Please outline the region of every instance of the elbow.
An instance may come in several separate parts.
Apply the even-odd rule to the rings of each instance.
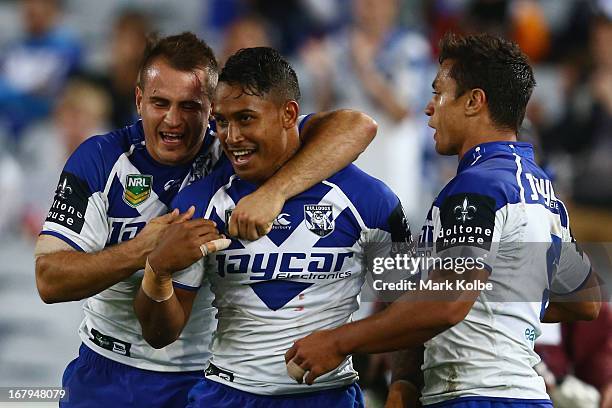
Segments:
[[[361,151],[362,153],[368,145],[372,142],[376,135],[378,130],[378,124],[373,118],[364,113],[353,110],[342,110],[338,113],[344,116],[345,123],[350,124],[351,132],[356,140],[362,148]]]
[[[378,125],[376,121],[372,118],[364,113],[360,112],[352,112],[355,116],[353,124],[355,123],[359,126],[360,132],[358,132],[364,136],[365,145],[364,148],[372,142],[376,135],[378,130]]]
[[[46,304],[50,304],[57,303],[61,301],[55,292],[52,282],[48,279],[49,266],[46,261],[44,255],[36,259],[35,270],[36,284],[39,295],[42,301]]]
[[[581,320],[590,321],[594,320],[598,318],[601,307],[601,302],[584,302],[583,306],[580,314]]]
[[[50,304],[59,303],[59,300],[53,296],[52,292],[46,288],[46,287],[39,284],[37,284],[38,291],[40,299],[46,304]]]

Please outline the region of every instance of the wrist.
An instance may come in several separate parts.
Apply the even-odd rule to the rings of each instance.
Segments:
[[[146,247],[143,244],[142,240],[137,236],[130,240],[124,243],[126,251],[124,259],[128,259],[132,267],[136,270],[145,268],[146,261],[148,256],[150,252],[150,248]]]
[[[346,329],[349,326],[347,325],[332,329],[332,336],[335,340],[335,346],[339,353],[343,355],[347,356],[354,353],[354,346],[351,341],[350,335]]]
[[[288,198],[290,198],[289,193],[289,183],[284,181],[284,177],[279,177],[278,172],[270,178],[263,184],[258,188],[257,192],[261,193],[269,197],[271,196],[275,196],[283,201],[287,201]]]
[[[160,282],[165,281],[172,278],[172,273],[165,268],[162,263],[156,258],[154,253],[150,253],[148,257],[145,257],[146,263],[149,267],[149,269],[154,275],[156,280]]]
[[[157,274],[155,270],[152,268],[147,259],[145,266],[143,279],[141,284],[141,288],[147,297],[154,301],[159,303],[168,300],[173,296],[174,292],[171,275],[161,274]]]

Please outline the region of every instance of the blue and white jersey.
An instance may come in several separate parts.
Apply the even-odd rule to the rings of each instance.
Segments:
[[[60,177],[54,200],[41,233],[58,237],[79,251],[95,252],[133,238],[153,218],[167,213],[171,202],[180,190],[189,183],[208,174],[219,160],[223,151],[209,126],[202,149],[193,162],[179,166],[165,166],[154,161],[146,150],[142,123],[138,122],[131,126],[86,140],[69,158]],[[205,289],[199,293],[193,313],[184,331],[176,342],[160,350],[152,349],[142,337],[140,325],[133,311],[133,301],[141,282],[143,270],[88,299],[84,304],[85,317],[79,330],[83,342],[94,351],[110,359],[135,367],[157,371],[188,371],[202,369],[210,358],[209,343],[213,329],[212,294]]]
[[[421,233],[419,245],[429,249],[438,257],[451,256],[482,257],[493,287],[492,291],[482,291],[465,319],[427,342],[423,366],[425,385],[422,395],[422,404],[427,405],[459,398],[479,397],[548,400],[543,379],[532,368],[540,359],[533,349],[535,339],[541,334],[540,324],[550,292],[565,294],[578,289],[590,274],[590,262],[577,248],[570,232],[568,214],[562,201],[556,197],[550,179],[535,162],[531,144],[516,142],[493,142],[479,145],[467,152],[460,161],[456,177],[449,182],[434,201]]]
[[[299,339],[316,330],[330,329],[351,321],[351,315],[358,308],[360,291],[365,277],[365,249],[368,243],[379,243],[372,254],[384,256],[390,249],[390,241],[409,241],[410,234],[398,197],[383,183],[351,165],[329,178],[287,201],[268,235],[254,241],[233,240],[229,248],[209,256],[182,272],[181,283],[197,287],[205,276],[210,282],[215,296],[218,324],[213,341],[211,365],[206,372],[207,378],[247,392],[268,395],[299,393],[338,387],[353,383],[358,378],[349,357],[337,369],[318,379],[313,386],[297,384],[286,372],[284,353]],[[183,211],[193,204],[197,207],[195,216],[214,220],[221,231],[225,228],[232,211],[239,199],[255,190],[257,186],[239,178],[228,166],[212,173],[209,177],[186,188],[177,197],[177,207]]]

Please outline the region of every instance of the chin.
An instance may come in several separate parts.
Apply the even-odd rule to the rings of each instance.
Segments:
[[[451,156],[459,154],[456,150],[451,147],[442,145],[440,143],[436,143],[435,145],[435,149],[438,154],[446,156]]]
[[[259,171],[247,170],[237,171],[235,167],[234,170],[235,174],[243,180],[256,184],[261,184],[267,180],[272,175],[269,175],[265,172]]]

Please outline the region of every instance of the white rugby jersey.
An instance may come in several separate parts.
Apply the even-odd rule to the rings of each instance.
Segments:
[[[69,158],[60,177],[54,200],[41,233],[58,237],[79,251],[94,252],[133,238],[152,218],[167,213],[171,202],[181,188],[209,173],[219,160],[222,150],[209,126],[202,149],[193,162],[179,166],[166,166],[155,162],[147,152],[141,121],[131,126],[86,140]],[[190,319],[179,339],[167,347],[157,350],[150,347],[142,337],[140,325],[133,311],[133,301],[143,276],[142,270],[85,301],[84,307],[85,317],[79,330],[83,342],[94,351],[110,359],[135,367],[157,371],[189,371],[203,369],[210,357],[209,343],[214,327],[214,310],[211,305],[212,295],[208,289],[200,290]]]
[[[493,142],[479,145],[467,152],[460,161],[456,177],[446,185],[434,202],[421,233],[419,245],[442,257],[446,254],[481,257],[490,273],[489,280],[493,285],[493,291],[482,291],[471,310],[463,321],[427,342],[423,366],[425,385],[422,395],[423,405],[429,405],[458,398],[467,399],[479,397],[548,400],[543,379],[532,368],[540,359],[533,349],[535,339],[541,334],[540,320],[544,313],[550,292],[564,294],[577,290],[587,279],[590,272],[590,262],[577,248],[570,233],[568,215],[564,204],[555,195],[549,178],[535,162],[531,145],[525,143]]]
[[[188,268],[180,281],[184,284],[199,286],[205,272],[214,292],[218,323],[212,346],[211,364],[206,371],[207,378],[238,389],[258,394],[273,395],[308,392],[347,385],[358,379],[349,357],[333,372],[317,379],[313,386],[298,384],[287,375],[284,355],[294,342],[316,330],[331,329],[351,321],[351,315],[358,307],[358,296],[365,277],[364,259],[366,244],[379,242],[372,254],[389,252],[390,245],[379,244],[410,240],[410,233],[398,198],[380,181],[351,165],[325,181],[287,201],[268,235],[252,242],[233,240],[230,248],[211,255]],[[233,209],[240,198],[255,190],[255,185],[241,179],[228,166],[183,190],[177,198],[177,208],[184,210],[194,203],[197,207],[195,216],[214,220],[221,230],[225,227]]]

